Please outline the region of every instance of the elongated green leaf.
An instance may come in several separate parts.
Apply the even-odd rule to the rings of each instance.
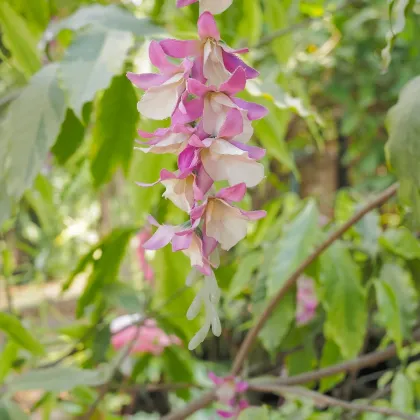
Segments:
[[[138,228],[117,228],[106,237],[102,242],[100,248],[100,256],[92,261],[93,265],[92,274],[90,275],[85,288],[78,301],[76,313],[78,317],[82,316],[86,307],[94,301],[96,297],[101,296],[103,287],[112,283],[117,280],[118,271],[123,257],[124,257],[126,248],[131,237]],[[83,264],[84,268],[88,264],[83,257]],[[91,258],[95,257],[93,253]]]
[[[295,317],[295,294],[290,292],[289,292],[282,301],[281,305],[278,305],[275,311],[265,324],[259,335],[260,340],[265,348],[273,356],[288,332]]]
[[[399,256],[406,259],[410,260],[420,258],[420,243],[417,239],[406,227],[401,227],[397,229],[389,229],[380,237],[379,241],[386,249]]]
[[[241,260],[237,270],[232,280],[230,285],[228,294],[228,298],[233,298],[241,292],[245,287],[250,285],[253,273],[257,267],[261,265],[262,261],[262,256],[260,252],[253,252],[248,254]]]
[[[395,294],[390,285],[385,282],[375,281],[376,296],[381,323],[386,329],[387,335],[394,341],[400,351],[401,350],[402,342],[402,329],[400,312]]]
[[[243,9],[244,16],[238,28],[240,39],[247,39],[249,44],[253,45],[257,43],[260,38],[263,27],[264,22],[262,9],[260,1],[248,0],[244,0],[242,9]]]
[[[267,281],[267,290],[268,296],[273,296],[303,260],[308,256],[317,240],[319,213],[316,205],[314,201],[309,201],[305,207],[287,227],[279,242],[275,246],[274,256]]]
[[[337,344],[342,355],[346,358],[352,358],[357,355],[363,343],[366,327],[367,316],[366,299],[366,293],[361,284],[361,276],[359,268],[352,258],[349,252],[341,242],[336,242],[320,256],[320,289],[321,301],[327,314],[327,318],[324,327],[325,335]]]
[[[4,313],[0,313],[0,330],[4,331],[16,344],[34,354],[42,355],[44,353],[44,349],[41,343],[33,337],[31,333],[26,329],[24,328],[19,319],[12,315]]]
[[[15,360],[18,354],[18,350],[19,348],[17,344],[11,339],[9,339],[0,355],[1,364],[0,365],[0,383],[2,383],[4,379],[7,375],[12,367]]]
[[[391,403],[394,408],[404,413],[414,413],[415,397],[414,392],[413,385],[409,379],[402,372],[398,372],[395,376],[392,385]]]
[[[337,364],[343,361],[343,358],[341,354],[340,349],[334,341],[327,340],[323,347],[320,365],[320,368],[322,368]],[[345,374],[341,373],[321,379],[320,384],[320,391],[325,392],[333,388],[345,378]]]
[[[388,155],[388,159],[391,165],[400,181],[399,197],[403,204],[413,210],[414,220],[417,224],[420,224],[420,120],[418,117],[420,110],[420,75],[405,85],[400,94],[399,99],[396,105],[390,109],[387,119],[387,126],[389,134],[389,139],[386,146]]]
[[[87,370],[74,367],[63,367],[60,366],[39,370],[30,371],[12,379],[7,382],[7,388],[12,392],[30,390],[40,390],[54,392],[63,392],[68,391],[80,385],[89,386],[97,386],[101,385],[107,381],[109,377],[109,367],[104,367],[103,369],[91,370]]]
[[[25,189],[30,186],[43,164],[49,149],[54,142],[58,134],[65,115],[65,103],[64,94],[59,86],[57,76],[58,65],[50,64],[37,73],[20,95],[9,107],[7,117],[2,126],[2,140],[0,144],[0,184],[5,181],[6,189],[2,191],[2,196],[5,192],[10,197],[20,198]]]
[[[0,4],[0,22],[2,29],[3,40],[6,46],[12,54],[12,62],[14,62],[19,70],[23,72],[27,78],[28,78],[38,70],[41,66],[40,54],[37,49],[37,41],[36,39],[29,29],[24,19],[14,11],[14,10],[7,2],[3,1]]]
[[[61,131],[51,151],[55,156],[59,164],[64,165],[68,160],[76,151],[83,142],[85,132],[85,128],[78,118],[77,118],[72,110],[68,109],[64,122],[61,128]]]
[[[380,280],[388,285],[392,291],[396,299],[397,308],[399,313],[400,326],[402,338],[409,338],[411,335],[411,331],[416,322],[418,308],[419,306],[419,297],[412,280],[410,274],[397,264],[385,264],[382,268],[379,276]]]
[[[113,174],[119,166],[123,167],[127,174],[130,165],[136,131],[136,126],[139,116],[137,109],[137,98],[132,84],[123,74],[114,78],[110,86],[105,92],[98,105],[97,117],[93,139],[93,153],[91,165],[91,170],[95,185],[98,186],[111,180]]]
[[[285,362],[287,369],[288,376],[292,376],[313,370],[317,364],[317,355],[315,351],[315,347],[313,341],[314,338],[311,330],[313,326],[306,326],[298,328],[292,328],[287,337],[282,344],[282,348],[291,349],[299,349],[296,351],[291,351],[285,358]]]
[[[133,36],[128,32],[112,30],[108,31],[99,31],[99,30],[81,34],[75,40],[68,49],[64,58],[60,65],[60,72],[63,85],[67,92],[69,104],[79,119],[82,119],[82,108],[85,103],[92,101],[98,91],[108,87],[113,76],[120,73],[121,71],[129,49],[133,43]]]
[[[104,6],[96,4],[80,8],[72,15],[56,24],[51,26],[51,30],[54,35],[63,29],[79,30],[88,26],[99,29],[106,30],[127,31],[131,32],[137,36],[150,36],[162,34],[164,33],[163,29],[152,24],[150,20],[145,18],[139,19],[126,10],[115,5]]]

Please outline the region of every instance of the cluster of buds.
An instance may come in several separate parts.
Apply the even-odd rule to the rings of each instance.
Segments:
[[[220,13],[230,6],[233,0],[200,0],[200,16],[198,22],[199,40],[182,40],[168,39],[151,42],[149,52],[151,62],[160,73],[135,74],[129,72],[127,76],[134,85],[145,91],[138,105],[139,112],[147,118],[160,120],[171,117],[171,125],[151,133],[139,131],[139,135],[146,140],[139,148],[142,152],[160,154],[169,153],[177,155],[178,170],[174,172],[162,169],[159,180],[152,184],[138,184],[143,187],[148,187],[161,183],[165,188],[164,196],[188,214],[188,221],[180,226],[162,225],[149,216],[149,223],[157,227],[155,234],[143,245],[145,249],[157,250],[171,243],[174,252],[181,251],[190,258],[193,269],[189,282],[199,274],[204,276],[203,286],[194,300],[187,314],[189,319],[193,319],[204,305],[206,316],[204,325],[188,345],[191,350],[205,340],[210,327],[215,335],[220,335],[221,329],[216,306],[221,295],[213,271],[219,264],[218,249],[229,250],[246,236],[248,223],[266,216],[264,211],[246,211],[232,205],[245,197],[247,187],[254,187],[264,179],[264,166],[257,161],[264,156],[265,150],[248,144],[253,134],[252,121],[263,118],[267,111],[263,106],[240,99],[236,95],[245,89],[247,79],[255,78],[260,74],[239,58],[237,54],[246,53],[247,49],[233,50],[222,42],[213,14]],[[177,5],[181,8],[198,0],[178,0]],[[223,180],[230,186],[217,190],[215,183]]]

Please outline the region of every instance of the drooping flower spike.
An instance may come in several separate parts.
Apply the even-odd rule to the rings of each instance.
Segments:
[[[223,44],[212,13],[220,13],[230,6],[233,0],[200,0],[200,14],[198,25],[199,40],[182,41],[171,39],[152,42],[149,49],[150,60],[160,73],[135,74],[129,72],[127,77],[144,92],[137,109],[145,116],[154,119],[172,118],[169,128],[161,128],[152,133],[139,130],[139,135],[145,141],[138,141],[140,150],[145,153],[162,154],[174,154],[177,158],[177,169],[173,171],[162,169],[158,180],[152,184],[138,183],[140,187],[150,187],[160,183],[164,188],[163,196],[187,214],[187,221],[179,226],[160,224],[150,215],[149,224],[158,228],[142,245],[145,249],[156,250],[171,244],[173,252],[182,251],[190,260],[192,270],[186,281],[189,286],[203,277],[202,286],[187,312],[187,318],[193,320],[204,307],[205,317],[203,326],[190,341],[188,348],[193,350],[205,339],[210,329],[218,337],[221,333],[221,324],[217,313],[220,291],[213,270],[219,266],[219,249],[229,250],[246,236],[248,224],[265,216],[265,211],[245,211],[233,205],[244,198],[247,187],[256,187],[264,177],[264,167],[258,161],[265,155],[265,150],[248,144],[253,134],[252,121],[263,118],[268,111],[260,105],[242,100],[236,96],[244,90],[247,80],[258,76],[258,72],[243,62],[237,55],[249,51],[245,49],[234,50]],[[240,400],[225,416],[233,416],[246,406],[246,402]],[[177,5],[181,7],[197,2],[197,0],[178,0]],[[224,180],[231,186],[217,190],[217,183]]]

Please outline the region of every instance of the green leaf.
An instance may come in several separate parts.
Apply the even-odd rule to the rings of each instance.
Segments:
[[[91,274],[88,279],[86,286],[78,301],[76,313],[77,317],[81,317],[84,313],[86,307],[92,303],[97,297],[101,297],[103,288],[108,285],[113,283],[117,278],[120,265],[125,254],[126,248],[132,235],[136,232],[137,228],[118,228],[113,231],[103,240],[98,248],[100,255],[97,259],[91,260],[93,264],[93,269]],[[86,267],[88,264],[84,258],[82,266]],[[96,258],[93,252],[92,258]]]
[[[103,294],[106,300],[112,305],[118,308],[120,308],[129,313],[139,313],[143,306],[142,302],[139,296],[139,292],[129,285],[121,282],[115,282],[107,285],[103,288]]]
[[[310,253],[317,240],[319,213],[316,205],[314,201],[310,200],[302,211],[289,223],[279,241],[275,246],[273,261],[272,260],[267,281],[267,290],[268,296],[273,296],[283,285],[287,279]]]
[[[18,354],[19,349],[17,344],[10,338],[5,345],[0,357],[1,362],[0,367],[0,383],[2,383],[13,366],[13,362],[14,362]]]
[[[29,416],[21,410],[21,409],[17,404],[12,401],[8,400],[2,400],[4,401],[0,401],[0,418],[3,420],[29,420]]]
[[[37,30],[40,32],[44,31],[48,25],[50,18],[50,6],[48,0],[23,0],[23,4],[24,12],[28,20],[31,24],[36,26]]]
[[[269,420],[269,413],[267,408],[265,407],[250,407],[240,412],[238,419],[239,420]]]
[[[406,22],[406,18],[408,14],[413,8],[415,1],[413,0],[389,0],[389,16],[391,27],[386,37],[387,43],[386,47],[382,50],[381,54],[382,58],[383,69],[386,70],[391,62],[391,53],[395,42],[399,34],[404,30]],[[395,16],[395,22],[392,22],[393,18],[393,13]]]
[[[392,407],[404,413],[414,413],[415,399],[413,385],[409,379],[401,372],[397,372],[392,383],[392,388],[391,401]]]
[[[405,259],[411,260],[413,259],[420,258],[420,243],[414,235],[405,227],[401,227],[397,229],[389,229],[381,236],[379,240],[380,244],[393,253]]]
[[[113,78],[111,85],[105,92],[98,105],[97,117],[93,139],[93,154],[91,164],[91,170],[96,187],[110,181],[117,168],[121,165],[127,174],[130,165],[136,131],[136,126],[139,116],[137,109],[137,98],[132,84],[124,74]]]
[[[387,335],[394,340],[399,352],[402,347],[402,330],[400,312],[395,294],[390,285],[385,282],[375,281],[376,296],[381,323],[386,329]]]
[[[298,348],[298,351],[291,351],[285,358],[285,363],[287,367],[287,372],[289,376],[293,376],[313,370],[317,362],[317,355],[316,355],[313,341],[314,339],[312,332],[313,326],[306,326],[298,328],[293,328],[282,346],[288,349],[293,349]]]
[[[3,181],[7,187],[5,191],[9,197],[20,198],[25,189],[29,187],[44,163],[49,149],[56,139],[65,116],[65,104],[64,93],[59,86],[57,76],[58,67],[55,63],[46,66],[35,75],[17,99],[9,106],[7,116],[2,127],[2,140],[0,144],[0,185]]]
[[[134,35],[142,37],[163,34],[164,30],[152,24],[150,20],[145,18],[139,19],[126,10],[115,5],[105,6],[97,4],[79,8],[75,13],[70,16],[51,26],[50,30],[55,35],[63,29],[69,29],[76,31],[89,26],[95,28],[103,30],[128,31],[133,33]]]
[[[339,363],[343,361],[343,358],[341,354],[340,349],[335,342],[331,340],[327,340],[323,347],[320,365],[320,368],[331,366]],[[320,384],[320,392],[325,392],[333,388],[345,378],[345,374],[342,373],[334,375],[321,379]]]
[[[260,1],[250,0],[244,0],[242,8],[244,15],[238,29],[239,35],[239,40],[247,39],[249,44],[253,45],[257,43],[261,36],[262,28],[263,30],[264,18]]]
[[[400,181],[399,196],[402,204],[413,210],[415,222],[420,225],[420,120],[418,117],[420,110],[420,75],[405,85],[400,94],[397,104],[390,109],[387,118],[387,126],[389,134],[389,139],[386,146],[387,150],[388,159],[392,167]]]
[[[240,260],[240,263],[235,274],[232,279],[227,297],[229,299],[236,297],[243,289],[251,284],[252,277],[254,272],[257,267],[261,265],[262,261],[262,256],[260,252],[256,251],[248,254]]]
[[[401,323],[400,328],[401,328],[402,338],[410,338],[412,329],[416,323],[417,313],[419,305],[419,297],[412,280],[410,274],[397,264],[385,264],[382,268],[379,276],[380,280],[388,285],[392,291],[396,299],[396,302],[399,313],[399,318]]]
[[[366,293],[361,284],[361,274],[358,266],[352,259],[351,255],[342,243],[337,241],[320,256],[320,273],[319,277],[321,301],[327,314],[327,318],[324,327],[325,335],[336,343],[340,349],[341,354],[346,358],[352,358],[357,355],[363,344],[366,328],[367,315],[366,300]]]
[[[60,65],[61,80],[67,93],[69,105],[73,110],[78,118],[82,120],[82,110],[85,103],[92,101],[99,90],[106,89],[109,85],[113,76],[122,72],[123,66],[127,56],[128,51],[133,44],[133,36],[128,32],[111,30],[109,31],[95,31],[83,33],[76,37],[75,41],[69,47]]]
[[[63,367],[60,366],[56,367],[30,371],[12,379],[7,384],[7,389],[12,392],[30,390],[40,390],[54,392],[63,392],[68,391],[80,385],[89,386],[98,386],[103,384],[108,380],[109,374],[109,370],[106,366],[104,369],[90,370],[82,369],[74,367]]]
[[[295,293],[289,292],[285,296],[280,305],[278,305],[273,313],[263,327],[259,335],[260,340],[267,351],[273,356],[288,332],[295,317]]]
[[[29,29],[24,19],[14,11],[10,5],[3,0],[0,4],[0,22],[2,29],[3,42],[12,55],[12,62],[15,62],[18,69],[24,73],[27,78],[28,78],[38,70],[41,66],[40,56],[37,47],[37,41],[36,39]],[[33,101],[27,104],[32,107]]]
[[[64,122],[61,128],[61,131],[52,149],[51,150],[60,165],[64,165],[73,155],[81,145],[83,141],[85,133],[85,128],[78,118],[77,118],[72,110],[68,109]]]
[[[0,313],[0,330],[3,330],[16,344],[32,353],[37,355],[41,355],[44,353],[44,349],[41,343],[33,337],[31,333],[26,329],[24,328],[19,319],[12,315],[4,313]]]

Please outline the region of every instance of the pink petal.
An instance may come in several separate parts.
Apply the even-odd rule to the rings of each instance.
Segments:
[[[170,62],[168,59],[158,41],[151,41],[149,49],[149,57],[153,65],[159,69],[163,74],[170,75],[176,72],[180,67]]]
[[[204,148],[208,147],[211,142],[210,143],[206,141],[207,142],[203,142],[197,135],[192,135],[189,140],[188,144],[196,148]],[[207,140],[211,140],[212,139],[205,139]]]
[[[205,83],[207,81],[206,80],[204,76],[203,64],[204,66],[203,58],[201,57],[195,60],[192,68],[191,73],[192,78],[201,82],[201,83]]]
[[[218,243],[215,239],[210,237],[205,234],[205,230],[203,227],[203,252],[205,257],[207,257],[211,255],[216,248]]]
[[[226,119],[224,123],[219,132],[218,136],[222,138],[229,138],[237,136],[243,132],[243,120],[241,112],[237,109],[233,108],[227,113]]]
[[[225,418],[231,418],[235,416],[236,415],[235,413],[231,411],[221,410],[216,410],[216,412],[220,417]]]
[[[195,40],[182,40],[170,39],[166,39],[159,42],[164,52],[168,55],[175,58],[185,58],[190,56],[194,57],[199,55],[201,46],[200,42]]]
[[[216,385],[222,385],[224,382],[223,378],[219,377],[213,372],[209,372],[208,375],[209,379]]]
[[[158,229],[155,233],[143,246],[146,249],[152,250],[156,250],[162,248],[170,243],[175,233],[175,229],[173,226],[163,225],[158,228]]]
[[[246,75],[243,69],[239,67],[234,72],[227,81],[220,86],[219,91],[223,92],[229,95],[234,95],[239,92],[243,91],[245,89],[246,81]]]
[[[204,165],[200,165],[198,169],[196,178],[194,186],[194,195],[196,200],[203,200],[205,195],[210,189],[212,186],[214,182],[212,178],[208,175],[203,166]]]
[[[220,198],[228,202],[237,202],[241,201],[244,197],[246,192],[246,185],[245,183],[241,183],[230,187],[224,188],[219,191],[215,197]]]
[[[190,234],[182,236],[176,235],[173,237],[172,242],[172,251],[175,252],[180,250],[184,250],[189,248],[191,244],[193,237],[192,231]]]
[[[192,4],[197,2],[199,0],[177,0],[177,7],[181,8]]]
[[[251,79],[255,78],[259,76],[259,72],[253,68],[249,66],[242,60],[234,54],[225,50],[227,49],[222,48],[223,59],[225,67],[228,71],[232,73],[238,68],[242,68],[245,72],[247,79]]]
[[[187,91],[191,94],[200,97],[206,96],[205,95],[209,92],[213,90],[210,87],[206,86],[202,83],[197,80],[193,79],[189,79],[187,83]]]
[[[237,141],[230,140],[230,143],[242,150],[247,152],[249,157],[249,158],[253,159],[258,160],[264,157],[266,153],[266,150],[262,148],[245,144],[241,142]]]
[[[180,154],[178,158],[178,167],[181,172],[189,171],[193,169],[193,168],[198,162],[198,157],[197,150],[195,147],[187,146]]]
[[[245,392],[248,388],[248,383],[244,381],[239,381],[236,385],[236,391],[237,393],[241,393]]]
[[[238,407],[240,411],[241,411],[249,407],[250,406],[249,404],[246,400],[242,399],[241,399],[238,404]]]
[[[267,213],[263,210],[249,211],[240,210],[241,214],[247,218],[249,220],[253,221],[258,220],[265,217]]]
[[[149,224],[157,227],[160,227],[160,225],[153,216],[149,215],[148,215],[147,219]]]
[[[204,213],[206,209],[207,203],[204,203],[204,204],[197,206],[191,210],[190,215],[191,219],[194,221],[200,221],[200,220]]]
[[[235,104],[239,106],[240,108],[248,111],[248,119],[252,121],[253,120],[257,120],[262,118],[266,116],[268,112],[267,108],[261,105],[243,100],[238,98],[232,98]]]
[[[190,100],[188,100],[188,93],[189,92],[185,91],[180,100],[178,107],[172,116],[172,123],[175,124],[184,125],[196,120],[201,117],[204,107],[204,101],[202,98],[198,98]]]
[[[163,75],[151,73],[137,74],[130,72],[126,74],[127,77],[133,84],[144,90],[150,89],[148,88],[159,86],[166,82],[170,77],[170,76]]]
[[[198,20],[198,31],[200,39],[203,40],[207,38],[212,38],[219,42],[220,38],[220,33],[217,27],[216,22],[212,14],[208,12],[203,12]]]
[[[170,128],[159,128],[159,129],[152,133],[141,130],[137,130],[138,133],[141,137],[146,138],[162,137],[167,134],[170,130]]]

